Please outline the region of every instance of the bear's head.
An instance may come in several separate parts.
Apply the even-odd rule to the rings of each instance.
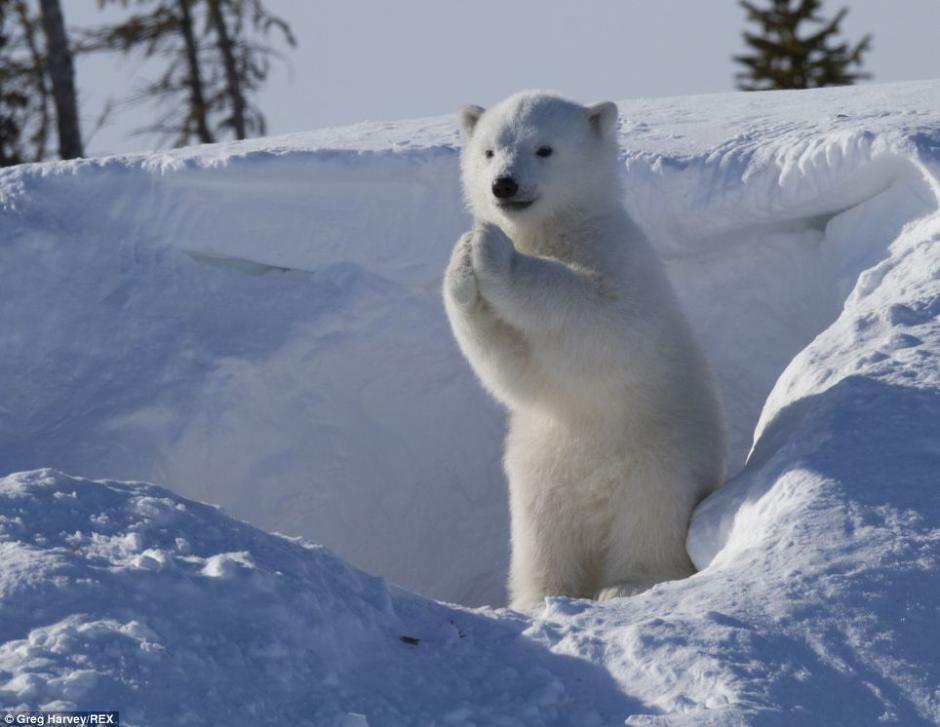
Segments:
[[[461,163],[464,189],[468,204],[476,219],[512,228],[548,221],[557,216],[605,206],[620,200],[616,132],[618,110],[613,102],[605,102],[586,107],[557,95],[532,91],[516,94],[487,110],[473,105],[461,109],[459,119],[465,140]]]

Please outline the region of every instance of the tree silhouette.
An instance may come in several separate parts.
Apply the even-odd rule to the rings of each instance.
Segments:
[[[46,70],[46,56],[40,17],[25,0],[0,0],[0,167],[26,162],[45,160],[49,153],[49,143],[55,117],[51,86]]]
[[[267,12],[261,0],[138,0],[135,11],[121,22],[86,33],[84,48],[91,50],[142,51],[144,57],[162,60],[163,68],[158,78],[148,83],[131,99],[132,103],[153,102],[164,111],[155,122],[139,132],[154,133],[178,146],[193,142],[213,142],[227,133],[237,139],[266,132],[265,116],[250,99],[268,77],[271,59],[279,53],[267,39],[272,30],[277,31],[290,47],[297,43],[287,23]],[[118,4],[129,8],[129,0],[99,0],[99,6]]]
[[[19,87],[15,75],[12,71],[12,62],[11,47],[13,36],[10,25],[8,9],[5,4],[0,4],[0,166],[9,166],[23,162],[23,155],[21,134],[22,112],[27,103],[27,97]]]
[[[46,51],[45,66],[51,84],[56,113],[60,158],[67,159],[84,156],[74,76],[74,70],[72,53],[59,0],[39,0],[41,20],[46,42]]]
[[[739,4],[747,11],[747,20],[759,26],[759,33],[743,32],[743,38],[754,53],[735,56],[734,60],[747,69],[736,74],[738,88],[746,91],[784,89],[800,89],[838,85],[850,85],[857,81],[870,78],[870,74],[849,69],[862,66],[862,55],[871,48],[871,36],[867,35],[855,45],[835,40],[848,9],[844,7],[828,22],[819,13],[821,0],[771,0],[769,8],[759,8],[747,0],[740,0]],[[805,22],[819,26],[804,36],[799,33]]]
[[[220,122],[220,126],[229,128],[236,139],[243,139],[252,134],[263,135],[266,131],[266,120],[260,109],[250,101],[250,96],[259,90],[270,72],[271,58],[280,54],[265,39],[275,30],[290,47],[296,46],[296,40],[289,26],[283,19],[268,12],[261,0],[205,0],[208,4],[208,25],[213,31],[224,78],[224,90],[212,98],[212,107],[227,112]]]

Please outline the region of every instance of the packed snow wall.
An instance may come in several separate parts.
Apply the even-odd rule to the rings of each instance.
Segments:
[[[0,173],[0,382],[0,469],[3,473],[49,466],[83,476],[158,481],[185,495],[213,503],[259,526],[324,543],[357,565],[425,595],[471,604],[502,603],[508,545],[505,488],[498,461],[504,419],[480,390],[451,340],[439,299],[440,275],[454,240],[469,225],[458,187],[458,140],[450,118],[357,127],[141,156],[24,167]],[[741,469],[768,393],[793,358],[836,320],[861,273],[876,266],[906,227],[936,209],[934,113],[938,84],[893,86],[889,104],[879,106],[876,93],[852,89],[805,94],[743,95],[623,102],[621,129],[627,205],[658,248],[719,375],[732,427],[732,472]],[[720,548],[720,534],[710,533],[704,550]]]

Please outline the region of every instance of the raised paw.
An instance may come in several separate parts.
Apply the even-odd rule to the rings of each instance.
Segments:
[[[490,223],[481,223],[472,234],[472,263],[481,285],[486,285],[486,281],[496,278],[504,278],[509,272],[515,252],[513,244],[509,237],[497,226]]]
[[[474,273],[472,259],[472,233],[467,233],[460,238],[454,249],[445,276],[445,288],[447,292],[456,303],[463,306],[469,306],[475,303],[479,296],[477,280]]]

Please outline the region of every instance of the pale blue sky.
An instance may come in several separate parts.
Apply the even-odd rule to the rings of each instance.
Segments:
[[[732,55],[742,49],[743,12],[734,0],[582,0],[578,2],[534,0],[455,2],[451,0],[333,0],[267,0],[268,8],[291,22],[300,45],[288,53],[289,65],[277,64],[259,100],[272,134],[371,120],[386,120],[450,113],[467,101],[487,105],[519,89],[535,87],[557,90],[584,101],[720,92],[734,90]],[[843,28],[847,37],[854,40],[871,31],[875,45],[865,64],[877,82],[940,78],[940,55],[936,51],[936,28],[940,26],[940,0],[825,0],[827,13],[845,5],[851,9]],[[107,98],[124,96],[153,71],[136,60],[105,56],[81,61],[77,69],[84,125],[89,131]],[[110,125],[100,130],[88,145],[89,154],[152,148],[155,139],[129,135],[133,128],[146,124],[155,112],[143,106],[114,116]],[[63,3],[68,25],[90,25],[103,19],[95,0],[69,0]]]

